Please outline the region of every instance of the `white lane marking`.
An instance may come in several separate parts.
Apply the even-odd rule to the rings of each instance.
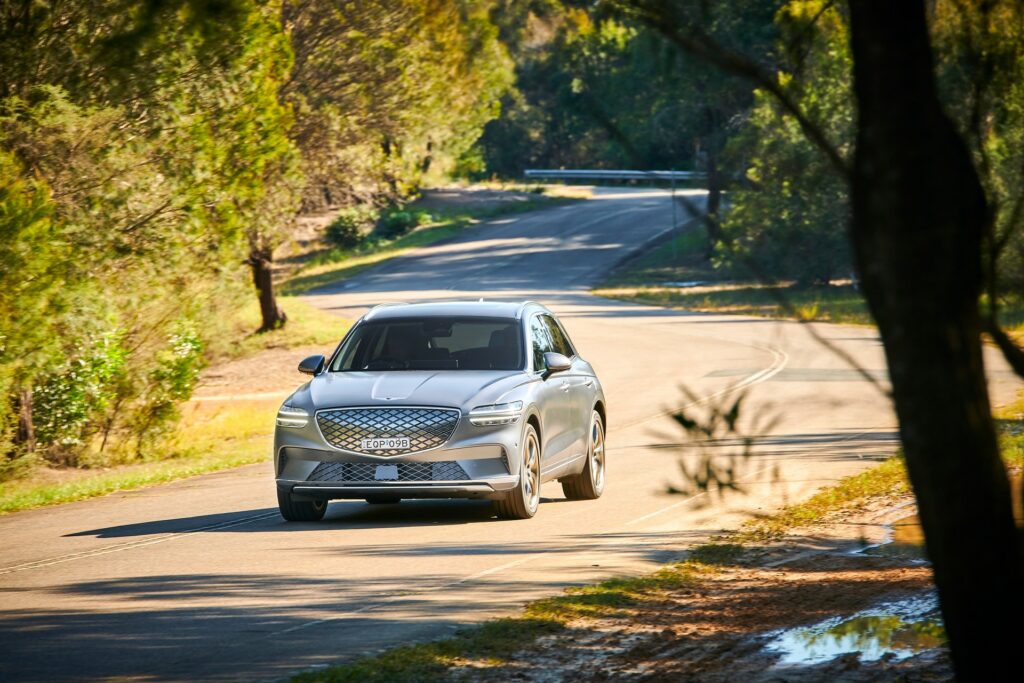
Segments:
[[[740,390],[768,380],[783,370],[788,363],[790,356],[777,347],[764,345],[744,343],[745,345],[771,353],[773,357],[772,363],[767,367],[745,378],[718,391],[679,407],[662,411],[654,415],[638,419],[617,428],[616,432],[632,427],[679,412],[688,408],[703,404],[714,399]]]
[[[0,575],[8,574],[33,569],[41,568],[81,559],[85,559],[112,553],[156,544],[204,531],[212,531],[230,528],[277,516],[278,512],[274,511],[204,526],[145,539],[106,546],[92,550],[79,552],[16,565],[0,568]]]

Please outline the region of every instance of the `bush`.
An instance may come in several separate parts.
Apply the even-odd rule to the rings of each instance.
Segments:
[[[324,237],[332,246],[342,249],[352,249],[359,245],[365,235],[372,227],[378,219],[377,211],[371,207],[365,206],[358,206],[341,210],[335,220],[327,227]]]
[[[384,239],[393,239],[405,234],[419,225],[429,221],[430,217],[426,213],[410,211],[395,207],[385,210],[379,217],[373,233]]]
[[[83,444],[89,429],[116,400],[118,378],[124,369],[127,353],[117,333],[112,333],[91,339],[85,339],[78,343],[65,364],[57,368],[36,387],[34,394],[33,416],[39,445],[52,451],[58,462],[75,465],[74,451]]]

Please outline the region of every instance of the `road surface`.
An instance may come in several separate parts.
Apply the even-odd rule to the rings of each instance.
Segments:
[[[670,200],[662,191],[606,191],[585,202],[487,222],[442,245],[425,248],[308,297],[313,304],[351,318],[380,301],[464,298],[539,299],[558,311],[580,350],[596,367],[609,396],[608,487],[600,501],[565,502],[557,484],[546,485],[539,515],[531,521],[496,521],[486,501],[421,501],[389,506],[334,501],[322,523],[285,524],[277,514],[271,468],[262,464],[156,487],[0,518],[0,681],[42,681],[109,678],[144,680],[277,680],[297,670],[343,661],[392,645],[442,636],[463,625],[513,611],[525,602],[581,582],[648,570],[716,531],[800,498],[893,452],[896,425],[889,403],[875,387],[795,323],[715,315],[697,315],[601,300],[587,294],[589,285],[636,247],[673,227]],[[680,433],[666,413],[686,403],[680,384],[705,401],[723,400],[748,390],[747,414],[778,420],[750,458],[738,465],[744,492],[727,495],[666,495],[669,485],[679,485]],[[815,329],[884,383],[885,371],[879,340],[873,329],[820,325]],[[1010,400],[1018,386],[1006,368],[989,354],[995,401]]]

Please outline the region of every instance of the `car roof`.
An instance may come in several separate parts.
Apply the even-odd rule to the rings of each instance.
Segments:
[[[547,309],[538,303],[529,301],[517,302],[479,301],[456,301],[417,303],[413,304],[403,303],[382,304],[373,308],[364,316],[363,320],[374,320],[427,317],[456,317],[460,316],[519,319],[528,308]]]

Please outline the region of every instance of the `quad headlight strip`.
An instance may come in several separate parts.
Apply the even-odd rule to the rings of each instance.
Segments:
[[[480,406],[473,408],[469,415],[469,419],[472,424],[478,426],[487,426],[508,424],[517,422],[521,416],[523,405],[522,400],[513,402]]]
[[[306,426],[309,420],[309,414],[306,410],[285,404],[278,410],[276,421],[277,426],[298,428]]]

